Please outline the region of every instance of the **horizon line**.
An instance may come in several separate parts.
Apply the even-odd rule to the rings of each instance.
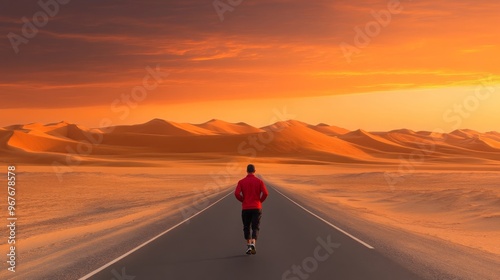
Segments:
[[[112,125],[97,127],[89,127],[77,123],[64,120],[60,121],[44,123],[40,122],[20,123],[11,124],[6,126],[2,126],[3,129],[14,126],[22,126],[39,124],[45,126],[54,125],[64,123],[71,125],[83,126],[90,129],[94,129],[124,126],[134,126],[146,124],[156,120],[172,124],[185,124],[198,126],[212,122],[218,121],[229,124],[236,125],[247,125],[254,128],[260,129],[280,123],[285,122],[291,122],[293,121],[302,123],[308,126],[315,126],[313,127],[324,126],[333,127],[346,130],[349,132],[359,131],[376,132],[389,132],[401,130],[407,130],[418,133],[419,132],[444,133],[451,133],[457,131],[472,131],[480,133],[500,132],[496,130],[482,131],[469,128],[459,128],[446,131],[446,130],[438,128],[431,130],[416,130],[411,128],[403,127],[386,130],[366,130],[360,127],[352,130],[344,127],[330,124],[324,122],[320,122],[316,124],[313,124],[296,119],[279,120],[264,126],[255,126],[243,121],[239,122],[229,122],[221,119],[213,118],[207,121],[200,123],[195,123],[172,121],[160,118],[153,118],[145,122]]]

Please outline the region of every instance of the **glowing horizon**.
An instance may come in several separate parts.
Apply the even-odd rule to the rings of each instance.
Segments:
[[[50,109],[25,109],[26,114],[22,113],[23,118],[16,117],[21,121],[15,122],[6,116],[24,111],[19,109],[2,110],[0,126],[37,122],[48,123],[63,121],[80,124],[92,128],[100,127],[103,122],[109,125],[138,124],[157,118],[175,122],[199,124],[214,119],[235,123],[244,122],[256,127],[262,127],[283,120],[294,119],[315,125],[321,123],[342,127],[351,130],[361,129],[373,131],[387,131],[397,129],[428,130],[426,131],[441,130],[449,132],[458,129],[473,129],[481,132],[500,131],[500,116],[494,112],[500,107],[500,95],[494,93],[500,90],[497,84],[473,87],[461,87],[439,90],[436,96],[436,90],[420,90],[406,91],[404,95],[399,92],[385,92],[323,97],[296,98],[282,99],[213,101],[166,105],[139,105],[135,108],[122,105],[121,110],[112,111],[111,106],[100,106],[63,109],[56,112]],[[31,115],[47,115],[52,112],[51,116],[33,121]],[[186,114],[187,108],[191,114]]]

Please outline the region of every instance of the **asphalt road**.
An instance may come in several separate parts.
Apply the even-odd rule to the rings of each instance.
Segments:
[[[101,269],[90,273],[82,279],[128,280],[157,279],[189,280],[210,279],[218,280],[273,279],[293,280],[336,279],[420,279],[420,278],[383,255],[370,245],[346,232],[342,232],[309,213],[276,191],[268,181],[269,196],[264,205],[260,237],[257,243],[257,255],[244,255],[246,248],[242,228],[240,203],[230,194],[189,221],[173,229],[139,249]]]

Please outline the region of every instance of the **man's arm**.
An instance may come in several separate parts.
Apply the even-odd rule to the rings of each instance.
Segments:
[[[260,200],[262,202],[264,202],[268,196],[268,191],[264,183],[263,182],[262,180],[261,183],[261,192],[262,194]]]
[[[243,197],[241,191],[241,186],[239,181],[237,186],[234,194],[235,194],[236,199],[240,201],[241,202],[243,202]]]

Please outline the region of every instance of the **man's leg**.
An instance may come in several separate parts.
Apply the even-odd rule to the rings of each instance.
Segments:
[[[260,228],[260,222],[262,214],[262,209],[257,209],[252,211],[251,225],[252,229],[252,242],[253,240],[254,244],[258,237]]]
[[[251,239],[250,229],[252,220],[252,213],[248,210],[242,210],[242,217],[243,227],[244,237],[247,241]]]
[[[246,253],[249,254],[251,253],[251,249],[250,247],[251,241],[251,237],[250,230],[252,218],[252,212],[248,210],[242,210],[242,217],[243,227],[244,237],[247,242],[247,249]]]
[[[260,227],[260,222],[262,214],[262,210],[260,209],[254,209],[256,210],[252,210],[252,219],[251,223],[252,231],[251,249],[251,253],[253,254],[256,254],[256,241],[259,233]]]

